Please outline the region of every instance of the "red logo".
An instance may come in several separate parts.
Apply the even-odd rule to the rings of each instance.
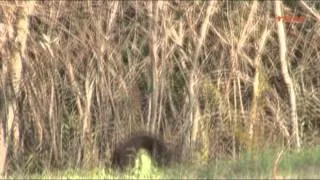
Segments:
[[[306,18],[302,16],[276,16],[276,20],[280,21],[281,20],[285,21],[283,22],[296,23],[302,23],[304,22]]]

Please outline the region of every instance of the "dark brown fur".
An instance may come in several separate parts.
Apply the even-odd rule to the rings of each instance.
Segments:
[[[155,136],[150,133],[145,132],[141,132],[134,135],[133,135],[128,138],[122,143],[117,146],[112,155],[112,167],[117,168],[123,169],[129,166],[133,165],[136,154],[139,149],[145,149],[150,155],[155,162],[160,166],[166,165],[170,162],[171,156],[171,155],[166,145],[162,140]]]

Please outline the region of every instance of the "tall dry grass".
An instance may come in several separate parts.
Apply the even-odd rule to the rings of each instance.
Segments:
[[[23,143],[19,156],[12,154],[12,146],[9,155],[9,170],[40,171],[46,168],[59,168],[69,166],[77,166],[90,167],[109,163],[110,153],[116,143],[132,132],[143,129],[153,131],[162,135],[171,143],[180,143],[183,148],[193,144],[194,157],[203,162],[228,155],[237,158],[239,152],[249,148],[258,149],[279,145],[284,146],[291,142],[292,126],[290,112],[289,94],[281,73],[276,21],[272,2],[244,1],[235,2],[227,1],[158,1],[154,2],[140,1],[45,1],[37,2],[32,16],[30,16],[30,34],[28,39],[23,77],[25,82],[22,88],[24,98],[20,103],[20,107],[23,111],[21,136]],[[298,3],[294,5],[282,4],[284,15],[301,15],[307,18],[304,23],[285,23],[288,67],[297,99],[297,110],[300,135],[303,145],[314,144],[319,141],[320,83],[319,42],[320,38],[319,21],[303,6]],[[0,22],[8,21],[5,15],[9,2],[1,2]],[[305,2],[318,14],[320,6],[315,2]],[[2,57],[9,52],[2,52]]]

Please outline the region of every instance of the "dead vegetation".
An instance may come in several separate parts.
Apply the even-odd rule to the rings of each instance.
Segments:
[[[297,146],[313,145],[319,143],[320,111],[320,45],[319,2],[282,3],[280,10],[284,16],[305,16],[305,21],[301,23],[283,22],[286,46],[280,46],[277,22],[273,1],[180,1],[100,1],[37,1],[33,10],[29,17],[29,31],[26,48],[23,54],[23,85],[20,90],[24,97],[18,102],[21,113],[19,124],[19,151],[15,153],[16,143],[10,143],[8,157],[8,171],[21,170],[28,172],[40,171],[45,168],[80,167],[90,167],[110,161],[110,154],[117,141],[138,130],[149,130],[162,136],[175,144],[179,142],[186,152],[204,162],[227,155],[236,159],[240,151],[261,149],[277,145],[284,146],[291,144]],[[13,52],[4,45],[10,41],[10,33],[15,32],[14,26],[16,14],[12,13],[19,3],[0,1],[0,20],[0,61],[3,68],[5,62],[9,62]],[[291,83],[288,89],[283,70],[286,66]],[[281,64],[280,51],[283,47],[285,60],[287,64]],[[292,105],[294,95],[296,105]]]

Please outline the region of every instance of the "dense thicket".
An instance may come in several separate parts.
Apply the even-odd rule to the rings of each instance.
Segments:
[[[105,163],[110,164],[112,151],[117,143],[133,132],[140,130],[146,130],[159,134],[170,143],[179,144],[185,149],[191,142],[194,159],[204,161],[225,156],[236,158],[239,151],[266,148],[273,146],[286,146],[292,142],[292,127],[288,89],[284,81],[280,63],[277,21],[273,11],[273,1],[184,1],[178,3],[174,1],[62,1],[38,1],[29,19],[29,30],[23,68],[23,80],[19,102],[19,128],[20,136],[13,136],[9,148],[9,170],[41,171],[46,168],[56,168],[82,166],[90,167]],[[293,82],[297,105],[299,132],[303,147],[319,143],[320,111],[320,22],[303,4],[282,4],[283,15],[305,17],[305,21],[297,23],[284,22],[285,26],[288,69]],[[15,15],[11,12],[17,5],[10,2],[0,1],[1,47],[7,42],[5,38],[10,32],[9,25],[15,23]],[[2,48],[1,53],[1,63],[11,54],[10,48]],[[307,2],[315,12],[319,14],[319,2]]]

